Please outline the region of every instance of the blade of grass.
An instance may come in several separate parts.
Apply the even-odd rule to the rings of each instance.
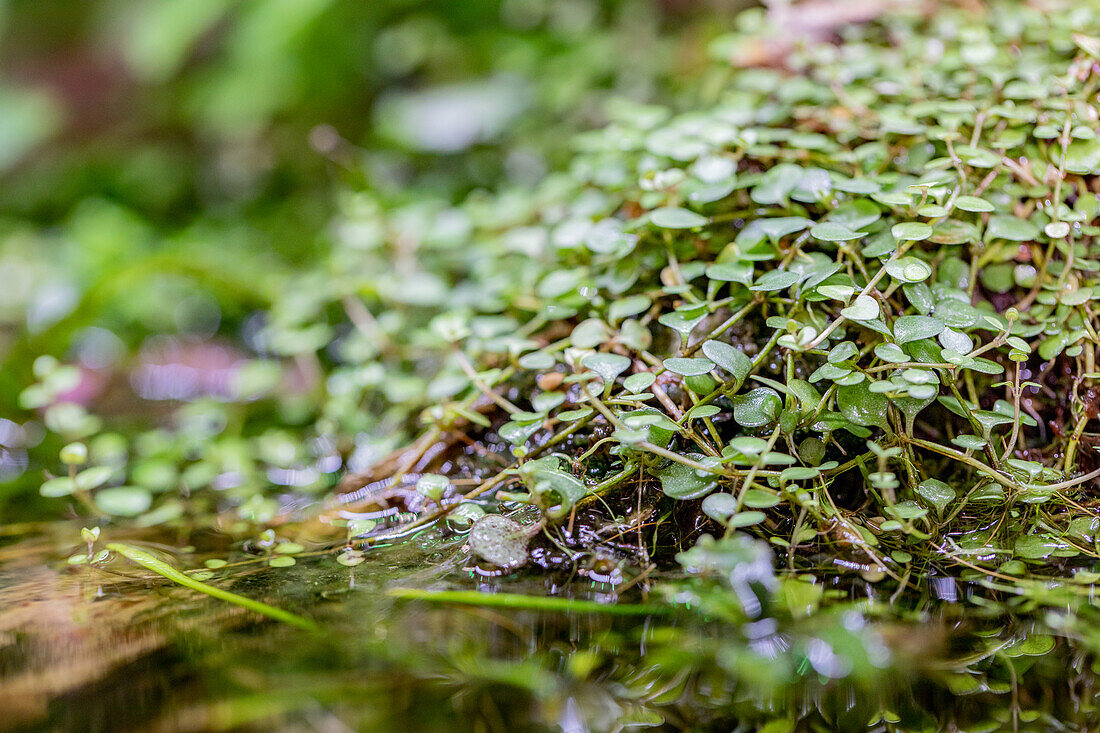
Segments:
[[[248,609],[278,621],[306,630],[316,631],[320,628],[310,620],[292,613],[240,595],[214,587],[190,577],[141,548],[121,543],[108,543],[107,548],[135,563],[175,583],[226,602]]]
[[[478,591],[435,591],[411,588],[391,588],[385,594],[398,599],[417,600],[435,603],[448,603],[486,607],[556,612],[597,613],[624,616],[657,615],[668,615],[676,612],[676,608],[669,606],[633,604],[605,604],[594,601],[505,593],[486,593]]]

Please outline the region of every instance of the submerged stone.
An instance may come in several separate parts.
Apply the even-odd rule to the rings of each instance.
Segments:
[[[492,514],[483,516],[475,521],[469,535],[469,544],[473,552],[481,559],[508,570],[520,567],[528,561],[527,545],[531,532],[510,518],[500,515]]]

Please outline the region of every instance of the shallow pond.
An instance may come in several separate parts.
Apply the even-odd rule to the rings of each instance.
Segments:
[[[536,572],[495,579],[470,572],[462,539],[431,528],[397,545],[369,550],[355,567],[339,565],[334,554],[302,552],[291,567],[271,567],[218,535],[112,537],[158,553],[181,569],[201,569],[205,559],[230,557],[230,564],[214,571],[208,583],[314,619],[322,631],[303,631],[173,584],[116,555],[98,567],[68,565],[66,558],[80,548],[80,526],[62,523],[6,528],[0,547],[0,729],[89,731],[312,730],[560,730],[573,732],[616,730],[1093,730],[1097,720],[1094,657],[1098,636],[1090,599],[1075,589],[1008,593],[944,578],[928,587],[931,600],[919,610],[834,592],[835,601],[796,597],[799,585],[779,589],[796,612],[742,623],[723,609],[735,594],[716,586],[680,584],[675,608],[631,588],[626,616],[578,604],[574,610],[532,609],[511,593],[580,601],[607,601],[614,587],[588,576],[564,582]],[[408,599],[404,593],[475,590],[496,592],[500,602],[490,606]]]

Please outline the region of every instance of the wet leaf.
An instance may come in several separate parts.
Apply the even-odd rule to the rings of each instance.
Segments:
[[[769,388],[756,388],[745,394],[738,395],[731,400],[733,404],[733,415],[736,422],[744,427],[758,427],[773,423],[778,417],[783,404],[777,392]]]
[[[927,479],[919,484],[916,488],[917,494],[935,509],[937,513],[942,515],[947,506],[956,499],[957,494],[949,485],[937,479]]]
[[[714,490],[717,484],[717,478],[714,474],[702,472],[678,462],[670,462],[666,467],[657,472],[664,493],[672,498],[682,500],[695,499],[704,496]],[[693,460],[705,458],[698,454],[688,454],[684,456]]]
[[[869,427],[878,427],[888,430],[889,426],[886,418],[888,410],[888,399],[883,395],[872,392],[865,381],[855,385],[840,387],[837,392],[837,402],[840,413],[849,420],[858,425]]]
[[[900,345],[919,340],[937,336],[944,330],[945,324],[937,318],[926,316],[901,316],[895,320],[893,330],[896,343]]]

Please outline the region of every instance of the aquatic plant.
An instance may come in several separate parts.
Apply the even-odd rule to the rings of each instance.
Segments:
[[[392,490],[410,473],[475,463],[458,437],[482,447],[506,469],[466,468],[480,483],[448,490],[441,502],[491,495],[540,507],[558,543],[571,552],[592,549],[570,529],[572,517],[596,497],[643,495],[657,522],[635,512],[624,523],[624,536],[646,523],[635,562],[667,523],[676,525],[676,547],[698,532],[749,532],[776,547],[792,570],[827,573],[819,560],[843,558],[871,581],[889,576],[902,586],[934,569],[1003,578],[1091,569],[1097,557],[1090,497],[1100,471],[1094,431],[1096,250],[1096,41],[1080,32],[1098,17],[1095,3],[1060,4],[1058,13],[1006,2],[989,11],[898,12],[844,31],[840,43],[813,43],[792,49],[778,68],[732,68],[729,59],[765,26],[763,12],[744,12],[740,30],[712,44],[715,67],[693,102],[674,108],[620,102],[609,107],[607,125],[578,136],[571,165],[535,186],[474,195],[458,206],[421,201],[397,208],[381,206],[368,191],[347,196],[339,224],[329,302],[345,305],[356,329],[340,339],[325,410],[335,424],[357,422],[364,404],[392,419],[419,409],[426,431],[389,476]],[[317,323],[296,309],[271,323],[283,344]]]
[[[943,722],[934,700],[880,694],[874,684],[889,666],[921,656],[889,636],[892,623],[920,624],[958,599],[968,600],[977,638],[1010,626],[995,643],[974,642],[956,670],[920,669],[943,692],[1016,693],[1034,658],[1055,650],[1077,669],[1096,669],[1091,597],[1100,572],[1095,493],[1100,470],[1098,335],[1100,119],[1100,2],[1047,2],[894,9],[856,24],[802,29],[804,36],[764,54],[776,15],[761,8],[743,12],[736,29],[709,45],[710,63],[667,104],[618,98],[603,105],[603,120],[547,155],[549,173],[511,178],[490,189],[461,184],[400,190],[368,172],[339,191],[330,242],[316,267],[255,286],[195,264],[196,276],[264,303],[223,384],[206,384],[162,426],[131,435],[113,419],[68,399],[81,377],[74,366],[41,356],[20,404],[41,413],[62,455],[39,493],[122,527],[214,523],[239,541],[234,549],[274,568],[289,566],[306,546],[335,556],[334,571],[347,573],[411,537],[465,547],[443,576],[492,582],[492,596],[468,587],[387,589],[386,597],[504,609],[685,616],[719,631],[685,651],[670,643],[648,645],[675,675],[714,692],[698,708],[787,731],[803,719],[834,724],[848,713],[879,729]],[[1038,695],[991,713],[992,725],[1049,724],[1062,702],[1040,705]],[[583,598],[511,594],[539,576],[556,592],[579,576],[592,585]],[[776,705],[810,687],[817,707],[788,718]],[[838,679],[852,681],[862,703],[839,713]],[[197,588],[192,575],[144,563],[175,582]],[[112,563],[89,546],[72,564]],[[403,105],[400,120],[435,107]],[[107,546],[135,559],[132,545]]]

